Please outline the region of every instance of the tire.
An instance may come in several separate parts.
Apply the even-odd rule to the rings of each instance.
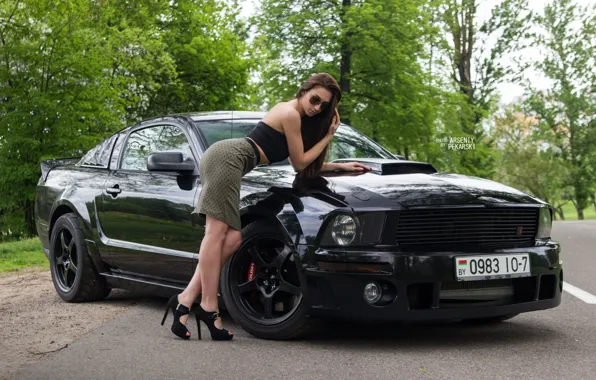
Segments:
[[[308,305],[303,295],[305,280],[301,274],[293,257],[295,252],[288,240],[285,233],[274,225],[263,221],[255,221],[242,229],[243,243],[236,253],[229,259],[222,269],[222,279],[221,286],[223,299],[229,313],[236,322],[246,331],[254,336],[262,339],[277,340],[288,340],[301,338],[308,334],[318,324],[318,320],[309,318],[306,314]],[[276,274],[261,273],[265,270],[274,270],[265,266],[275,264],[275,257],[285,257],[276,273],[280,274],[279,279],[271,280],[271,284],[277,283],[274,293],[269,287],[263,285],[263,278],[269,279]],[[255,277],[253,285],[258,288],[242,292],[239,285],[248,283],[251,262],[255,262],[254,271]],[[271,316],[265,314],[266,294],[272,294],[270,306]],[[262,259],[259,265],[255,259],[254,251]],[[283,311],[276,310],[280,304]],[[270,256],[274,258],[270,261],[266,260]],[[258,309],[260,304],[264,310]],[[292,293],[285,290],[290,289]]]
[[[52,280],[57,293],[66,302],[81,302],[102,300],[108,296],[111,290],[107,285],[106,280],[97,271],[88,253],[83,234],[76,214],[68,213],[59,217],[52,230],[50,242],[50,265]]]
[[[511,314],[491,317],[479,318],[467,319],[463,320],[464,324],[475,325],[486,325],[497,324],[506,321],[515,317],[520,314],[518,313],[514,313],[516,314]]]

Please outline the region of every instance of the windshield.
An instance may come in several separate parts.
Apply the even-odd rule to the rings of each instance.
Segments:
[[[329,157],[329,161],[340,159],[359,158],[369,158],[392,159],[397,158],[388,151],[368,137],[352,128],[346,125],[340,125],[334,136]],[[205,121],[195,122],[204,135],[207,140],[208,146],[220,140],[231,138],[246,137],[260,120],[233,120],[219,120],[215,121]],[[288,160],[284,160],[281,164],[286,164]]]

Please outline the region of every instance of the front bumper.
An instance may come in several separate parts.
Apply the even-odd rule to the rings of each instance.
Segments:
[[[560,249],[559,244],[552,241],[543,246],[515,249],[502,249],[489,252],[476,252],[472,253],[452,252],[413,253],[384,251],[334,251],[304,247],[303,251],[309,259],[305,274],[307,285],[307,299],[310,304],[310,315],[366,320],[399,321],[446,320],[491,317],[553,308],[559,305],[561,301],[563,274],[562,263],[559,259]],[[461,282],[455,280],[454,256],[492,254],[525,253],[530,254],[531,276],[519,278]],[[364,298],[364,286],[373,281],[385,285],[389,300],[382,306],[368,304]],[[457,297],[452,295],[505,289],[510,293],[505,296]]]

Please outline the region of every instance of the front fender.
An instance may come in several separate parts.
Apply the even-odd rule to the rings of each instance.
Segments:
[[[244,225],[251,222],[256,219],[275,220],[287,235],[289,239],[296,246],[300,244],[304,244],[304,237],[297,214],[301,209],[301,203],[300,199],[294,196],[276,191],[268,191],[251,194],[242,199],[240,203],[240,214]]]
[[[270,188],[268,191],[249,195],[242,199],[240,213],[244,222],[249,222],[258,218],[275,220],[284,231],[300,255],[300,260],[304,265],[309,261],[302,256],[308,251],[298,249],[299,247],[306,246],[318,245],[319,232],[325,220],[325,216],[337,209],[337,205],[332,205],[324,200],[301,194],[292,189],[284,188]]]

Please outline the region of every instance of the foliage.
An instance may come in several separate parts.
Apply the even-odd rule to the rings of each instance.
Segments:
[[[578,219],[583,219],[583,211],[588,205],[595,180],[596,152],[594,148],[596,141],[596,99],[594,95],[594,85],[596,81],[596,66],[594,60],[596,44],[596,7],[579,7],[569,0],[554,0],[545,10],[544,15],[537,18],[537,24],[541,27],[541,31],[536,37],[536,43],[546,51],[546,59],[534,63],[538,71],[553,83],[548,90],[540,90],[529,87],[526,108],[528,114],[537,118],[542,138],[550,144],[567,167],[564,180],[572,189],[571,199],[578,213]]]
[[[505,109],[502,115],[496,118],[493,132],[500,156],[496,179],[515,188],[525,191],[549,203],[559,212],[566,189],[565,182],[565,174],[568,169],[564,160],[557,154],[556,149],[542,140],[537,119],[524,115],[521,105],[512,105]]]
[[[229,7],[223,2],[215,0],[176,0],[168,13],[158,25],[166,46],[166,50],[174,60],[177,73],[176,80],[166,83],[154,95],[145,117],[179,112],[196,111],[206,111],[224,109],[235,109],[244,105],[243,94],[247,85],[249,72],[253,65],[253,61],[249,54],[246,42],[247,30],[243,22],[238,21],[238,7]]]
[[[494,111],[495,103],[497,99],[497,85],[503,81],[514,77],[522,72],[523,64],[516,67],[506,65],[504,59],[514,51],[522,48],[530,36],[529,31],[531,25],[529,21],[532,15],[528,8],[528,0],[504,0],[493,7],[491,16],[484,23],[478,24],[478,14],[479,0],[449,0],[439,5],[437,12],[449,37],[449,47],[445,52],[450,58],[452,75],[460,92],[465,96],[468,108],[458,114],[462,131],[477,142],[477,149],[463,152],[460,158],[460,172],[488,178],[493,177],[496,161],[494,155],[493,140],[488,136],[484,127],[484,123]]]
[[[39,161],[48,158],[81,155],[95,144],[126,125],[156,114],[234,107],[237,102],[235,94],[244,91],[250,65],[242,35],[243,26],[237,19],[237,7],[214,0],[123,0],[66,0],[58,2],[47,0],[8,0],[0,3],[0,230],[14,237],[34,234],[34,202],[35,186],[40,174]]]

